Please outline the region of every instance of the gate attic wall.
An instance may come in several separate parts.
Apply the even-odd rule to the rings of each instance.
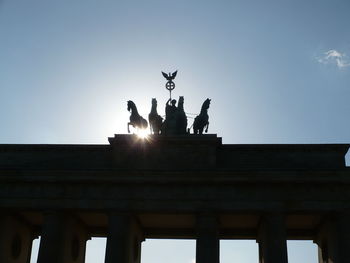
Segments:
[[[38,262],[84,262],[86,240],[93,236],[107,236],[106,262],[140,262],[141,242],[146,238],[192,238],[197,240],[197,263],[219,262],[219,239],[255,239],[259,244],[260,263],[286,262],[286,239],[310,239],[318,244],[320,262],[349,262],[346,251],[350,251],[350,229],[348,225],[350,206],[350,169],[345,166],[345,155],[350,145],[342,144],[304,145],[224,145],[216,135],[163,137],[155,136],[143,141],[131,135],[117,135],[109,139],[110,145],[0,145],[0,216],[2,231],[0,242],[0,262],[23,263],[28,259],[32,239],[40,235],[42,239],[39,251]]]

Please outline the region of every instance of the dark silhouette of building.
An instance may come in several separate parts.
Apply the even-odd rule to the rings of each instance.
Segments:
[[[219,263],[219,239],[255,239],[259,244],[260,263],[288,263],[286,239],[302,239],[313,240],[319,247],[319,262],[348,263],[350,247],[350,169],[346,167],[344,157],[350,145],[342,144],[294,145],[226,145],[215,135],[154,136],[147,140],[141,140],[133,135],[118,135],[109,139],[110,145],[0,145],[0,207],[1,211],[0,262],[29,263],[32,240],[40,234],[41,238],[38,259],[39,263],[53,263],[84,262],[86,241],[92,237],[107,237],[106,263],[140,263],[141,243],[145,238],[187,238],[196,239],[196,263]]]

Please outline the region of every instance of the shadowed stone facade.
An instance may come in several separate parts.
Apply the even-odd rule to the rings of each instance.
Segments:
[[[0,145],[0,262],[23,263],[29,262],[32,240],[41,235],[38,262],[74,263],[84,262],[86,241],[92,237],[107,237],[106,262],[139,263],[141,256],[141,242],[146,238],[189,238],[197,240],[196,257],[197,263],[219,263],[219,239],[255,239],[259,244],[260,263],[283,263],[288,261],[286,239],[311,239],[319,246],[319,263],[348,263],[350,247],[350,169],[345,166],[345,155],[350,145],[342,144],[304,145],[224,145],[216,135],[151,136],[149,140],[141,140],[132,135],[117,135],[109,139],[110,145]]]

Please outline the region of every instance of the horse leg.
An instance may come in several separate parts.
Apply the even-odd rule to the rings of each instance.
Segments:
[[[127,123],[127,130],[129,134],[130,132],[130,131],[129,127],[131,123],[129,123],[131,122]]]
[[[160,125],[157,123],[154,129],[154,134],[155,134],[159,135],[160,131]]]
[[[205,132],[207,133],[208,132],[209,122],[207,122]]]

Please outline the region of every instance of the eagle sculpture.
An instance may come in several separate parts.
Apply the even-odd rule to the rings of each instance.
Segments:
[[[167,74],[163,72],[162,73],[165,78],[169,81],[171,81],[176,77],[177,71],[176,69],[176,71],[171,74],[172,73]]]

